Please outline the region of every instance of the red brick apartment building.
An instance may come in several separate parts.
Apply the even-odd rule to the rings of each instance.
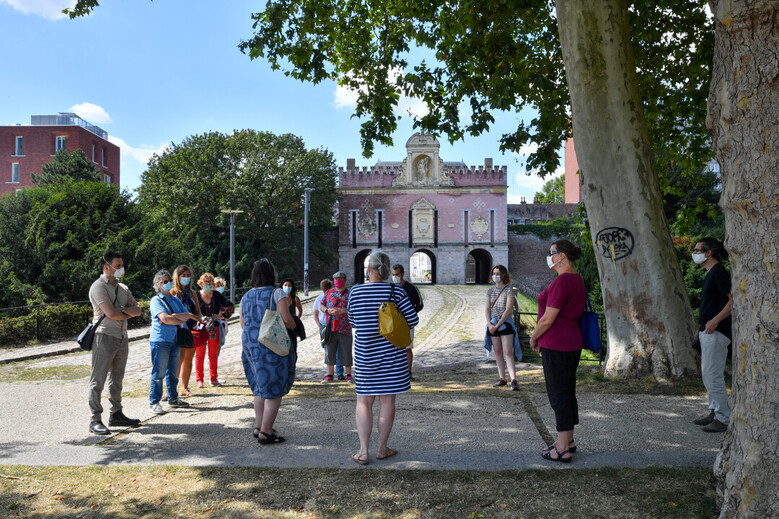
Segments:
[[[102,181],[120,186],[120,148],[108,141],[108,133],[99,127],[89,123],[73,113],[61,113],[57,115],[32,115],[30,125],[0,126],[0,195],[17,191],[24,188],[33,187],[31,173],[40,174],[43,164],[50,162],[56,151],[63,148],[70,152],[81,148],[87,157],[98,166]]]

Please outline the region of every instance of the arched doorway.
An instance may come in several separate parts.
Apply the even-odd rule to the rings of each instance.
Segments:
[[[490,279],[490,271],[492,267],[492,257],[490,253],[483,249],[475,249],[470,252],[466,258],[466,283],[473,284],[488,284]]]
[[[410,256],[409,263],[409,267],[407,275],[410,282],[417,284],[436,284],[436,259],[434,254],[430,251],[426,249],[419,249]]]
[[[364,249],[356,254],[354,258],[354,284],[360,284],[365,282],[365,270],[368,257],[371,251],[370,249]]]

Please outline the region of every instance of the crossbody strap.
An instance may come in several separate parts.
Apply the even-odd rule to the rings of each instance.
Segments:
[[[490,308],[492,309],[495,305],[499,299],[504,290],[509,286],[507,285],[505,285],[501,291],[499,293],[495,300],[492,304]]]
[[[105,312],[97,322],[94,327],[96,329],[98,328],[106,316]],[[118,299],[118,292],[119,286],[117,285],[115,292],[115,298],[112,304],[113,307]]]

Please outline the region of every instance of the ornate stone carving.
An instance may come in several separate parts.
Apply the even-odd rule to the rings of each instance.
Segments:
[[[482,236],[488,232],[489,228],[489,222],[481,216],[479,216],[472,220],[469,225],[471,232],[477,236],[477,239],[481,240]]]
[[[375,220],[371,217],[365,216],[359,220],[358,225],[358,230],[365,238],[369,238],[371,236],[376,233],[377,227]]]

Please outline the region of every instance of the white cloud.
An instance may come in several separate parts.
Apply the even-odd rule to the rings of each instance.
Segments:
[[[522,146],[518,152],[513,153],[515,157],[521,158],[525,158],[529,156],[537,151],[538,147],[537,143],[533,142],[529,142]]]
[[[52,20],[60,19],[66,17],[61,11],[66,8],[72,8],[76,5],[76,0],[0,0],[0,3],[5,3],[24,14],[31,14],[40,16]]]
[[[516,188],[524,189],[535,192],[541,191],[544,184],[548,181],[563,175],[565,169],[561,167],[556,169],[552,175],[548,175],[544,178],[542,178],[536,174],[532,174],[528,175],[521,171],[516,173],[514,180]]]
[[[404,95],[401,95],[395,108],[396,115],[409,116],[413,118],[420,118],[428,113],[427,105],[422,100]],[[345,85],[337,85],[334,94],[334,99],[333,104],[337,109],[350,108],[356,107],[359,91]],[[390,82],[394,82],[403,71],[394,67],[388,74]],[[365,91],[363,86],[359,89]]]
[[[112,121],[108,113],[100,106],[85,101],[84,103],[73,105],[67,111],[75,113],[85,120],[93,124],[102,124],[111,123]]]
[[[129,146],[123,139],[113,136],[109,136],[108,140],[121,148],[122,166],[126,165],[126,161],[132,160],[145,166],[154,154],[160,155],[168,148],[169,144],[165,143],[156,146],[143,144],[138,147]]]

